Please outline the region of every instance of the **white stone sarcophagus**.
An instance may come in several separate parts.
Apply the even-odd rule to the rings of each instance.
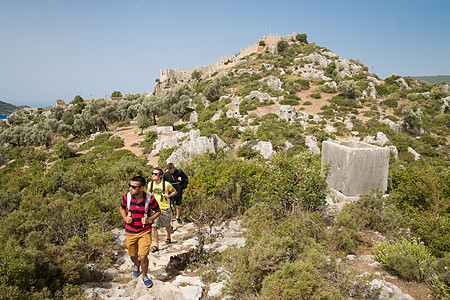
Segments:
[[[345,141],[324,141],[322,144],[322,166],[329,164],[330,168],[330,172],[327,182],[333,193],[333,189],[341,194],[346,198],[359,197],[359,195],[370,192],[374,187],[384,192],[386,192],[389,167],[389,160],[390,152],[388,148],[383,148],[365,143],[361,142]]]

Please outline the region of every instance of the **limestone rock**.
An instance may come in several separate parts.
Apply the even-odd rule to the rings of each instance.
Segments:
[[[410,295],[406,294],[403,293],[398,287],[391,283],[383,280],[375,279],[370,282],[371,286],[375,287],[380,289],[380,294],[378,299],[383,300],[388,300],[392,299],[401,300],[415,300]]]
[[[311,153],[316,154],[320,154],[320,149],[318,146],[316,137],[315,137],[311,135],[307,135],[306,137],[305,135],[305,143],[308,147],[308,149]]]
[[[416,152],[413,148],[409,147],[408,147],[407,151],[412,154],[413,154],[414,158],[414,160],[417,160],[422,156]]]
[[[187,139],[186,137],[181,144],[171,155],[167,160],[167,162],[171,162],[177,165],[181,162],[187,160],[191,160],[195,155],[199,155],[210,152],[211,153],[215,153],[219,148],[223,148],[227,149],[226,143],[215,134],[210,137],[200,136],[200,130],[193,130],[188,133]]]
[[[405,132],[404,131],[404,126],[401,124],[396,123],[389,119],[380,119],[379,122],[382,123],[387,124],[391,130],[392,130],[397,133]]]
[[[386,135],[382,132],[377,132],[377,137],[371,136],[366,136],[363,140],[363,142],[383,146],[388,142],[389,142],[389,140]]]
[[[283,83],[282,83],[280,79],[274,76],[269,76],[269,78],[267,80],[267,85],[273,90],[281,91],[282,89],[281,87]]]
[[[259,99],[260,102],[264,102],[265,100],[270,101],[275,101],[278,99],[275,97],[271,97],[268,93],[264,93],[257,91],[251,91],[249,95],[244,98],[249,99],[255,99],[255,98]]]
[[[380,85],[382,82],[376,78],[371,76],[368,76],[367,79],[372,82],[376,85]]]
[[[400,86],[401,89],[410,89],[409,85],[407,83],[404,78],[400,78],[402,77],[399,78],[395,81],[398,82]]]
[[[347,129],[351,131],[353,128],[353,123],[351,121],[350,117],[348,117],[343,121],[345,122],[343,122],[346,128]]]
[[[261,155],[266,159],[270,158],[275,152],[273,149],[271,142],[263,141],[259,141],[256,145],[252,147],[255,150],[260,151]]]
[[[198,122],[198,113],[195,111],[193,111],[190,116],[190,121],[191,123],[195,123]]]
[[[318,69],[312,64],[307,64],[309,65],[305,65],[302,69],[296,70],[293,73],[293,75],[301,76],[305,79],[314,79],[312,78],[323,80],[331,80],[331,78],[325,75],[324,71],[320,69]]]
[[[312,53],[307,56],[303,57],[302,60],[310,62],[315,63],[321,67],[327,67],[331,60],[326,58],[326,57],[318,53]]]
[[[279,115],[280,119],[283,119],[289,122],[294,121],[295,119],[295,113],[290,105],[281,105]]]
[[[220,117],[221,114],[220,113],[216,113],[216,115],[215,113],[211,119],[211,122],[213,122],[217,121]]]
[[[338,75],[342,77],[346,77],[347,76],[352,78],[353,77],[357,75],[362,71],[362,67],[361,66],[344,59],[339,59],[335,61],[336,70],[338,70]]]
[[[448,97],[442,99],[443,103],[441,107],[440,108],[440,113],[443,113],[441,114],[445,113],[445,109],[449,107],[450,96],[446,96]]]

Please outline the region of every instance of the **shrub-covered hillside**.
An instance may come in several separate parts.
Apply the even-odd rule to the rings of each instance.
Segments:
[[[225,294],[237,299],[377,299],[379,291],[368,284],[376,275],[359,276],[341,267],[348,254],[371,253],[387,270],[403,279],[424,283],[435,298],[449,298],[450,185],[449,162],[449,85],[431,84],[395,75],[381,79],[359,61],[341,58],[326,48],[307,41],[306,33],[292,39],[279,41],[274,47],[260,43],[260,51],[212,73],[193,72],[189,79],[174,78],[158,82],[154,94],[125,94],[121,100],[96,99],[86,102],[78,95],[66,106],[57,105],[48,110],[30,109],[16,111],[7,121],[0,120],[0,207],[0,299],[61,299],[81,297],[80,285],[85,281],[83,274],[88,265],[95,270],[94,277],[101,282],[102,271],[110,267],[115,257],[108,251],[112,229],[123,225],[118,210],[118,202],[132,176],[141,175],[148,179],[154,165],[165,167],[166,159],[179,147],[182,140],[151,155],[159,140],[156,126],[171,126],[180,133],[199,129],[202,136],[217,135],[227,146],[215,153],[208,153],[178,163],[191,179],[183,201],[185,217],[200,226],[211,226],[238,215],[246,229],[246,247],[213,254],[200,247],[190,266],[210,282],[227,281]],[[348,204],[333,219],[326,215],[327,170],[320,165],[320,154],[314,154],[314,142],[319,150],[321,142],[328,139],[363,141],[392,147],[387,196],[376,191]],[[112,132],[115,128],[136,125],[136,132],[142,134],[142,141],[132,147],[142,149],[142,156],[124,148],[123,137]],[[260,141],[270,145],[271,155],[265,156],[258,147]],[[382,234],[381,242],[375,243],[366,237],[374,232]],[[219,267],[227,272],[224,278],[217,271]],[[214,238],[205,233],[202,239]]]

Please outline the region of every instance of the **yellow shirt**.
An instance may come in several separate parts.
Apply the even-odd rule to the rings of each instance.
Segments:
[[[159,205],[160,209],[166,209],[170,208],[170,198],[166,198],[162,197],[163,191],[163,183],[161,180],[160,184],[156,184],[153,180],[153,191],[151,191],[151,183],[152,182],[148,183],[148,189],[150,193],[153,192],[153,194]],[[165,193],[170,195],[170,191],[174,188],[173,187],[170,183],[166,181],[165,184]]]

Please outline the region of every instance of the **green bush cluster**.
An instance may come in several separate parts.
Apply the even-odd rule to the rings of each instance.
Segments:
[[[228,250],[221,254],[219,264],[226,267],[230,272],[226,285],[226,294],[243,299],[347,299],[348,297],[365,298],[364,295],[377,295],[377,291],[372,289],[365,280],[358,280],[350,274],[340,271],[335,257],[328,255],[324,247],[324,224],[319,213],[305,211],[277,216],[272,213],[272,207],[269,203],[259,202],[246,211],[242,219],[242,226],[246,227],[245,235],[247,243],[245,247],[238,249]]]
[[[419,281],[424,281],[431,276],[433,266],[436,262],[436,258],[432,256],[426,246],[413,240],[412,241],[404,240],[402,241],[394,242],[388,241],[379,243],[374,249],[375,253],[375,259],[384,265],[396,271],[398,274],[407,279]]]
[[[277,149],[285,146],[286,141],[288,141],[294,145],[304,145],[304,139],[302,135],[303,129],[299,122],[295,122],[291,124],[284,120],[279,119],[278,115],[270,113],[260,118],[257,118],[254,122],[259,124],[256,134],[258,140],[266,141],[270,141],[274,149]]]
[[[44,163],[50,157],[45,152],[28,148],[15,148],[8,152],[16,161],[0,170],[0,180],[2,188],[0,195],[0,206],[2,210],[0,216],[0,298],[5,299],[42,299],[64,299],[82,296],[78,287],[71,287],[68,283],[78,284],[83,281],[82,275],[88,263],[93,265],[98,275],[96,279],[101,280],[100,271],[109,267],[112,259],[108,250],[111,239],[111,229],[123,225],[118,210],[120,198],[127,190],[126,186],[132,176],[142,175],[146,178],[151,178],[148,168],[143,160],[126,150],[113,150],[123,145],[123,141],[110,140],[108,135],[103,135],[88,143],[85,147],[91,150],[83,154],[79,152],[76,156],[56,158],[52,166],[45,168]]]

